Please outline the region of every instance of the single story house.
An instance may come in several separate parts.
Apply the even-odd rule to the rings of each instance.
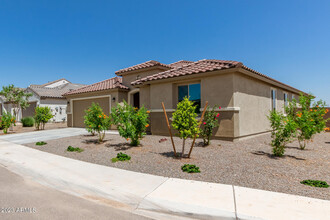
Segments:
[[[110,113],[111,107],[124,100],[136,107],[144,106],[150,110],[150,134],[169,135],[161,103],[164,102],[169,118],[179,102],[187,95],[202,109],[207,101],[211,107],[215,105],[221,106],[219,119],[220,125],[214,133],[216,138],[230,140],[236,140],[253,135],[264,133],[270,130],[269,122],[267,116],[271,109],[282,110],[284,105],[294,98],[299,96],[302,91],[271,78],[248,67],[237,61],[231,61],[206,59],[194,62],[190,61],[180,61],[170,64],[165,64],[155,61],[149,61],[116,71],[116,77],[77,89],[64,94],[68,101],[68,126],[75,127],[84,127],[83,118],[85,109],[89,107],[93,102],[99,103],[106,113]]]
[[[14,111],[16,107],[13,103],[8,101],[3,95],[0,95],[0,115],[1,117],[3,113],[9,112],[13,115],[14,115]],[[18,119],[15,120],[20,120],[21,118],[22,113],[21,108],[18,113],[19,114]],[[23,91],[26,89],[22,88],[18,88]]]
[[[67,116],[66,113],[67,102],[65,97],[62,96],[62,94],[85,86],[80,84],[74,84],[65,79],[60,79],[41,85],[30,85],[28,88],[24,89],[26,93],[32,93],[32,96],[28,98],[29,103],[29,107],[23,110],[20,110],[19,115],[16,121],[20,121],[22,117],[34,116],[35,106],[47,106],[51,108],[52,113],[54,116],[50,121],[55,122],[66,121]],[[0,97],[0,115],[2,115],[2,112],[11,112],[13,115],[13,107],[10,103],[6,102],[5,97]]]
[[[26,109],[22,111],[22,117],[33,116],[34,114],[34,110],[36,106],[45,106],[50,107],[51,111],[54,116],[51,120],[53,122],[57,122],[66,121],[67,117],[66,113],[67,103],[66,98],[61,95],[63,94],[72,91],[85,86],[81,84],[75,84],[65,79],[61,79],[52,81],[42,85],[30,85],[25,91],[33,94],[29,99],[30,106]]]

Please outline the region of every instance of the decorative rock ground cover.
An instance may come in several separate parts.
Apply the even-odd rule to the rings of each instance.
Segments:
[[[323,133],[316,136],[314,141],[304,150],[300,150],[297,141],[289,144],[284,157],[278,158],[272,156],[272,149],[269,145],[270,141],[270,133],[256,137],[236,142],[231,142],[216,140],[212,140],[211,145],[206,147],[202,147],[202,140],[198,139],[191,158],[175,159],[173,155],[170,137],[165,140],[163,136],[148,135],[141,142],[141,146],[133,147],[124,139],[117,135],[106,134],[104,143],[98,145],[96,136],[84,135],[47,141],[47,145],[37,147],[34,143],[26,144],[28,147],[88,162],[140,172],[163,176],[235,185],[317,198],[330,200],[330,188],[319,188],[301,184],[303,180],[312,179],[330,182],[330,133]],[[185,164],[194,164],[200,168],[201,173],[192,173],[182,172],[181,167]],[[120,151],[132,157],[129,161],[113,163],[110,159],[117,156]],[[80,154],[66,151],[69,145],[84,149]],[[179,138],[174,138],[176,146],[180,149],[182,142]],[[187,147],[192,143],[187,140]]]

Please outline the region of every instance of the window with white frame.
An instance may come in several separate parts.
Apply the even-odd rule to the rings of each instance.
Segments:
[[[288,106],[288,93],[284,92],[283,101],[284,99],[284,113],[286,113],[286,109]]]
[[[287,107],[288,105],[288,93],[284,93],[284,98],[283,96],[284,100],[284,107]]]
[[[271,110],[276,110],[276,89],[271,89]]]

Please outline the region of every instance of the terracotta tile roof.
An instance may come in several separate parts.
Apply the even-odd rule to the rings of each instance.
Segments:
[[[182,61],[178,61],[167,65],[170,66],[172,68],[183,67],[181,66],[187,65],[193,63],[193,61],[189,61],[181,60]]]
[[[27,88],[33,91],[32,92],[36,93],[39,96],[43,98],[62,98],[64,99],[65,97],[61,96],[65,93],[69,92],[69,91],[78,89],[86,85],[79,84],[67,83],[67,84],[60,86],[52,88],[43,87],[45,86],[43,85],[32,85]]]
[[[138,85],[148,81],[158,80],[163,79],[176,77],[189,75],[206,72],[224,69],[227,69],[237,67],[242,64],[242,63],[235,61],[213,60],[201,60],[196,62],[186,63],[186,65],[168,70],[163,72],[148,76],[132,82],[131,84],[134,85]]]
[[[120,75],[123,73],[136,70],[147,68],[153,67],[157,66],[166,67],[169,69],[171,68],[169,65],[163,64],[157,61],[152,60],[150,61],[149,61],[139,64],[126,68],[116,71],[115,74]]]
[[[65,93],[64,96],[69,95],[85,93],[99,91],[113,89],[124,89],[128,90],[129,88],[123,85],[122,82],[122,78],[118,77],[114,77],[100,82],[85,86],[81,88]]]

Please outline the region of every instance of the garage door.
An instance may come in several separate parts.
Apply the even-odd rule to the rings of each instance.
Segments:
[[[30,117],[34,116],[36,105],[37,107],[37,102],[31,102],[30,104],[29,102],[29,107],[25,108],[27,109],[22,110],[22,117],[28,117],[32,116]]]
[[[108,115],[110,111],[109,101],[109,97],[105,97],[103,98],[98,98],[79,100],[73,100],[73,127],[85,127],[84,123],[84,119],[85,111],[86,110],[91,106],[93,102],[99,104],[103,110],[104,113]]]

